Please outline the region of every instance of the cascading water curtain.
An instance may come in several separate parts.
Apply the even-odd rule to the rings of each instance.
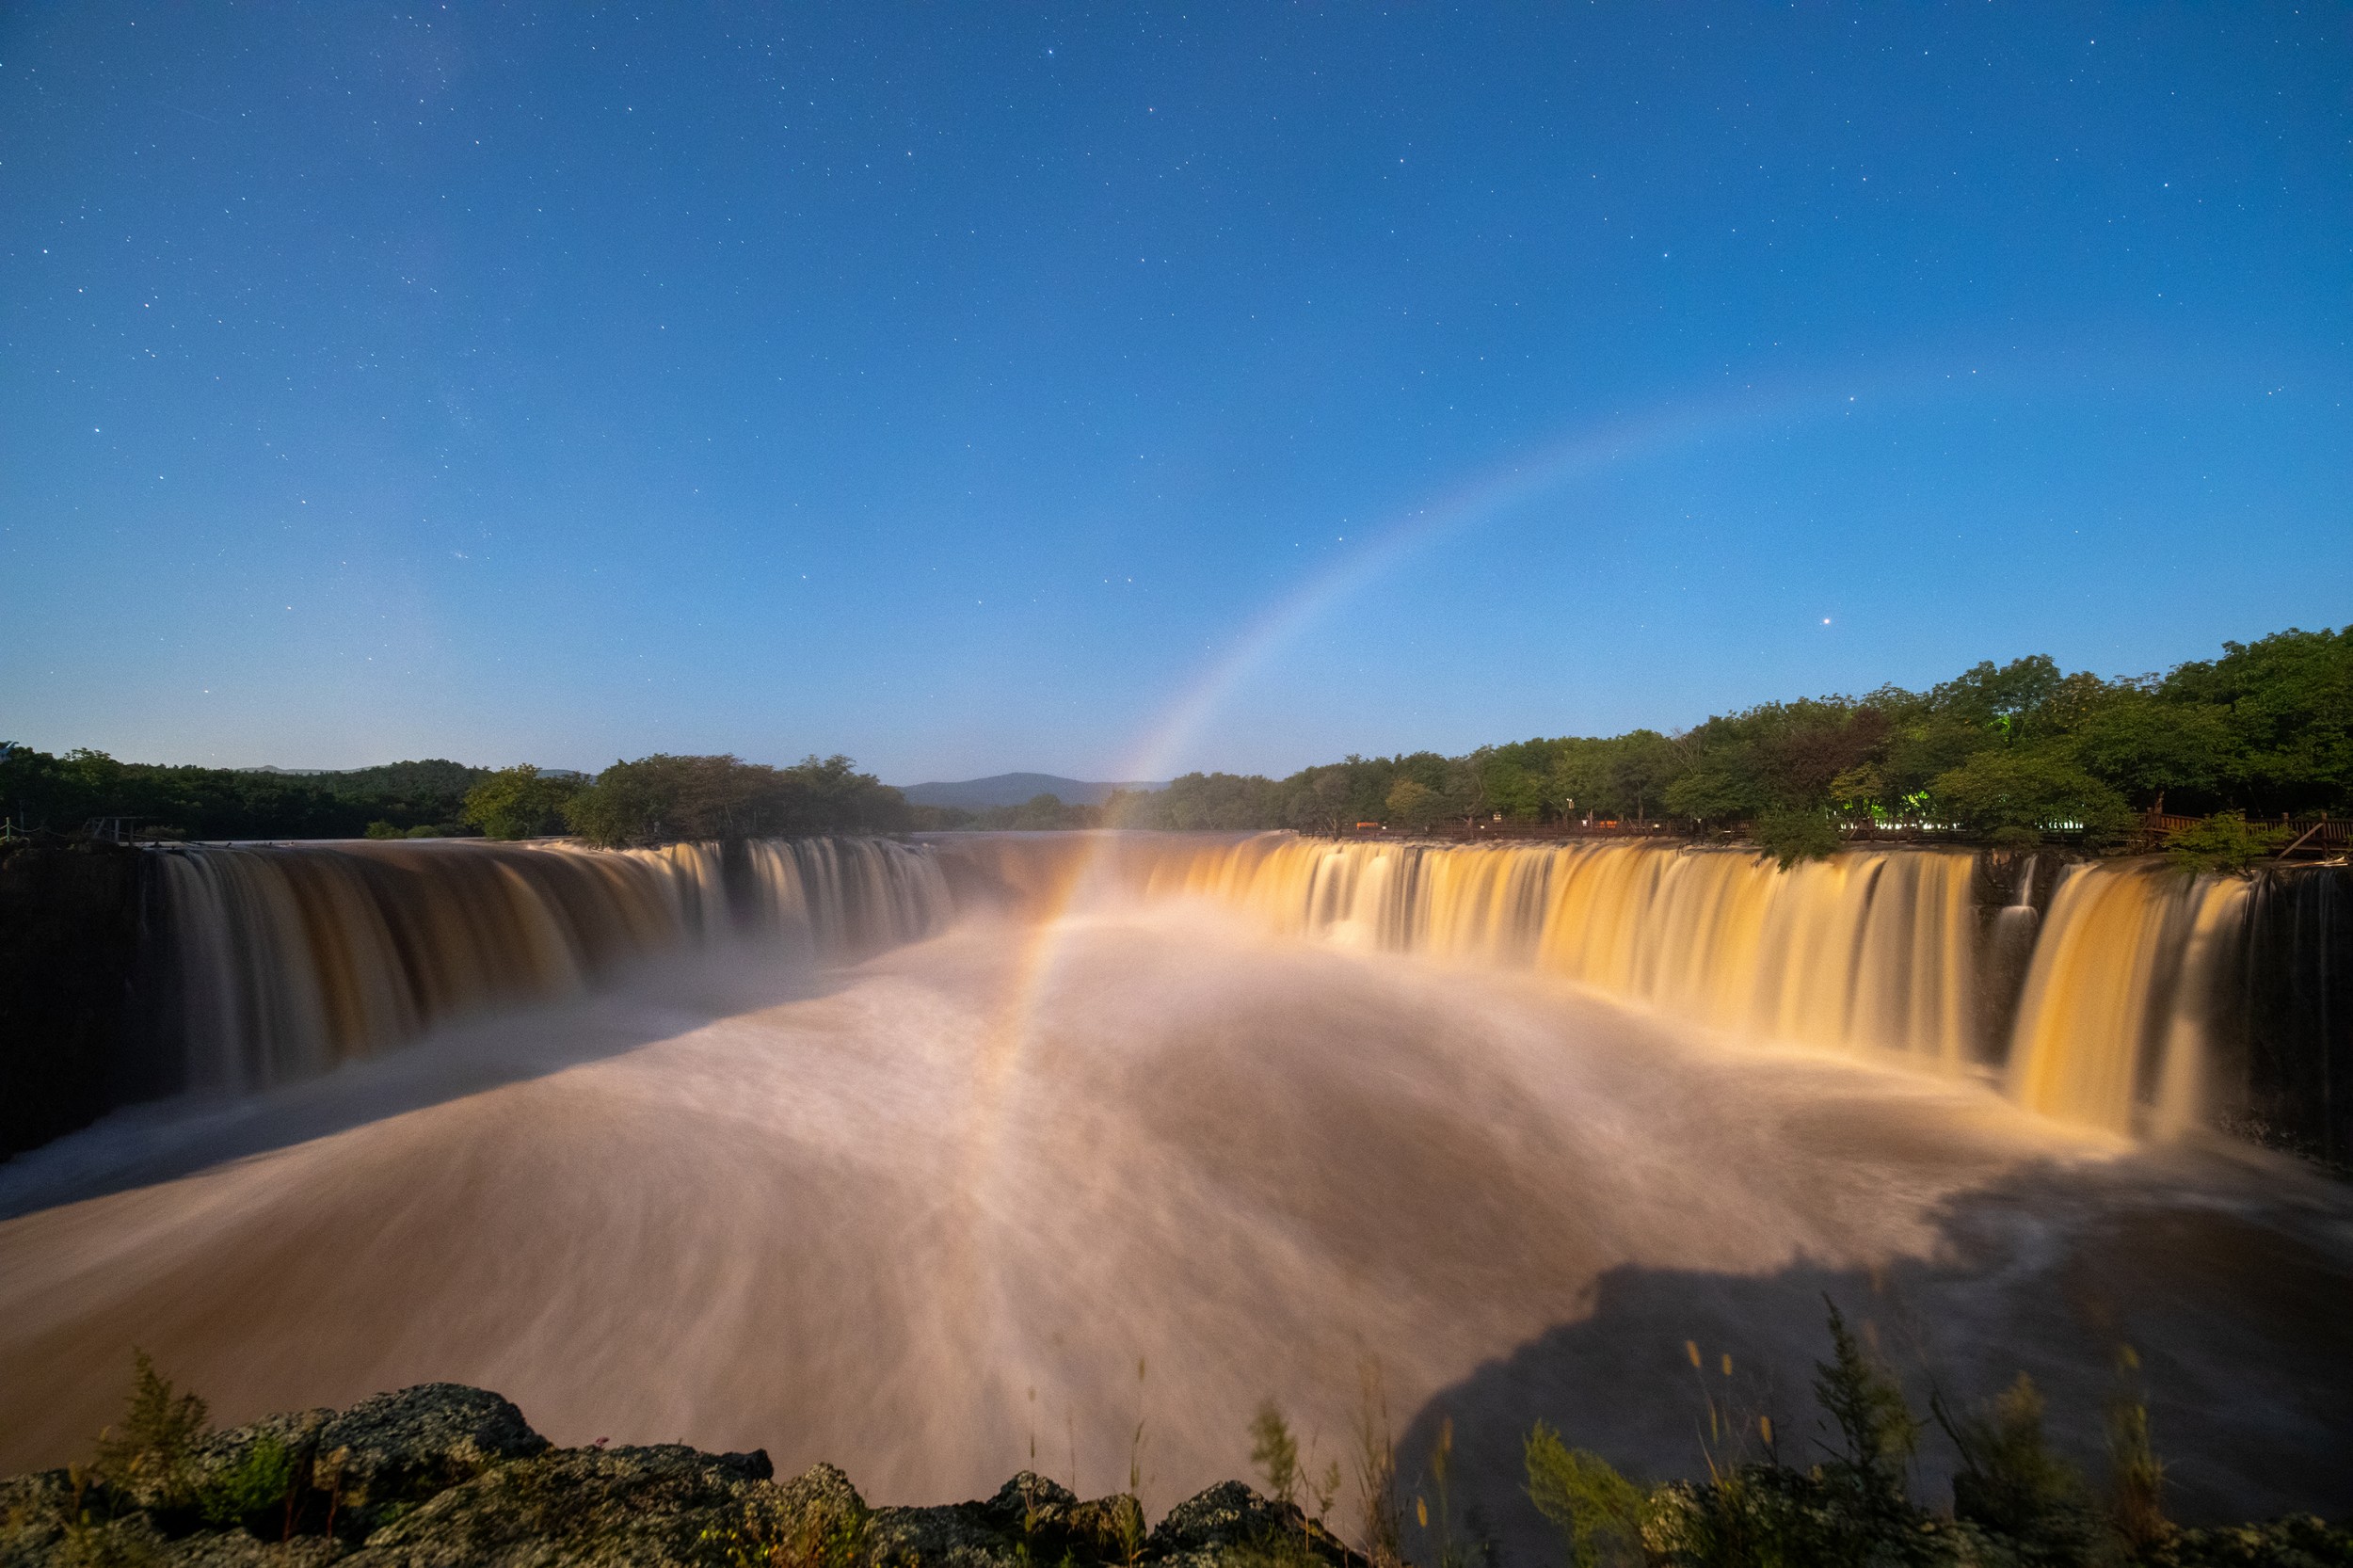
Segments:
[[[2072,867],[2060,879],[2028,969],[2009,1051],[2008,1088],[2021,1103],[2045,1113],[2122,1133],[2173,1131],[2197,1123],[2204,1114],[2212,1015],[2221,1000],[2220,971],[2243,923],[2249,885],[2236,877],[2196,877],[2145,864]]]
[[[2245,925],[2249,885],[2236,877],[2193,877],[2148,861],[2076,866],[2063,874],[2044,918],[2026,900],[2030,865],[2014,905],[1979,909],[1976,856],[1937,850],[1849,851],[1784,872],[1753,853],[1636,844],[1489,846],[1334,843],[1270,834],[1203,847],[1163,835],[1119,851],[1122,876],[1149,895],[1204,897],[1241,906],[1285,933],[1464,962],[1536,968],[1726,1033],[1850,1049],[1890,1050],[1947,1071],[1988,1064],[2020,1104],[2054,1117],[2125,1134],[2180,1130],[2208,1114],[2215,1010],[2225,1002],[2230,957]],[[2009,1035],[1989,1040],[2001,1016],[1979,1000],[1989,967],[2025,980]]]
[[[635,957],[742,934],[814,956],[850,953],[922,936],[943,923],[950,906],[943,878],[929,852],[888,842],[813,840],[747,846],[752,886],[748,922],[737,920],[721,846],[687,843],[657,850],[605,852],[557,844],[499,845],[472,841],[171,851],[161,857],[163,929],[174,1000],[166,1051],[181,1064],[175,1088],[244,1092],[315,1073],[410,1039],[437,1022],[493,1005],[561,997]]]
[[[1148,893],[1208,897],[1241,905],[1289,933],[1474,964],[1533,967],[1717,1029],[1785,1041],[1898,1050],[1958,1068],[1975,1056],[1977,922],[1971,896],[1975,857],[1959,852],[1848,854],[1782,873],[1752,855],[1626,844],[1452,848],[1412,844],[1337,844],[1268,835],[1193,853],[1165,841],[1144,851],[1131,877]]]
[[[746,847],[754,876],[756,920],[799,951],[814,956],[848,955],[920,939],[944,927],[953,909],[948,885],[933,853],[885,840],[824,840],[757,841]]]

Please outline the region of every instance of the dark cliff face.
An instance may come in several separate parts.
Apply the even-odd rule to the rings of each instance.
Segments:
[[[56,846],[19,844],[0,847],[0,1159],[86,1125],[126,1096],[120,1050],[130,1028],[140,947],[144,855],[128,847],[96,842]]]
[[[2266,872],[2256,877],[2242,951],[2241,1079],[2246,1118],[2239,1130],[2342,1168],[2353,1163],[2353,868],[2327,866]]]

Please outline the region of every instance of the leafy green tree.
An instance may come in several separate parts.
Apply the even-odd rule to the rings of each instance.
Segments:
[[[1514,760],[1490,758],[1481,770],[1481,787],[1491,810],[1500,810],[1508,819],[1535,822],[1545,816],[1547,777]]]
[[[1389,822],[1414,832],[1427,832],[1444,813],[1445,802],[1437,791],[1412,777],[1400,777],[1392,787],[1385,804]]]
[[[1762,792],[1753,778],[1729,760],[1710,759],[1676,778],[1665,789],[1660,804],[1669,814],[1704,824],[1745,820],[1756,814],[1762,807]]]
[[[1990,662],[1981,663],[1959,678],[1932,689],[1929,704],[1940,714],[2014,739],[2025,738],[2037,714],[2060,694],[2064,680],[2053,659],[2037,654],[1998,666]]]
[[[1757,816],[1753,828],[1757,845],[1775,858],[1784,872],[1803,861],[1824,858],[1835,852],[1843,841],[1834,821],[1821,809],[1774,807]]]
[[[459,820],[481,829],[488,838],[505,840],[534,838],[562,831],[565,824],[565,806],[582,788],[573,779],[546,776],[534,765],[524,764],[497,772],[466,793]]]
[[[2238,770],[2225,710],[2197,702],[2169,702],[2137,686],[2118,686],[2087,711],[2071,730],[2074,757],[2087,773],[2140,805],[2153,805],[2170,792],[2178,796],[2208,797]]]
[[[1359,818],[1353,808],[1352,783],[1346,764],[1330,764],[1304,770],[1286,782],[1285,825],[1328,833],[1338,833]]]
[[[565,813],[574,831],[600,845],[832,833],[902,831],[913,821],[901,792],[856,770],[847,757],[811,758],[786,769],[744,762],[732,756],[658,755],[615,763],[566,803]]]
[[[1619,813],[1643,821],[1661,805],[1665,791],[1689,764],[1683,752],[1666,737],[1650,729],[1637,729],[1616,739],[1609,768],[1609,785],[1613,806]]]
[[[2038,835],[2067,823],[2080,823],[2087,836],[2095,840],[2119,833],[2128,814],[2121,796],[2069,760],[2062,747],[2016,745],[1989,748],[1973,755],[1966,762],[1933,780],[1929,789],[1939,807],[1969,829],[1981,833],[2012,828]]]
[[[2353,810],[2353,626],[2340,631],[2286,631],[2248,645],[2226,643],[2220,660],[2183,664],[2159,684],[2159,696],[2170,703],[2207,705],[2223,711],[2238,771],[2228,804],[2265,816],[2284,812]]]

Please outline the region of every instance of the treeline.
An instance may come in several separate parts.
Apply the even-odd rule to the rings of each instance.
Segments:
[[[95,818],[130,818],[136,831],[206,840],[358,837],[374,823],[400,832],[463,834],[462,805],[468,792],[491,775],[488,770],[442,760],[407,761],[348,772],[310,775],[123,762],[96,750],[77,749],[58,757],[16,744],[0,753],[0,813],[14,833],[38,832],[72,836]]]
[[[2062,831],[2094,846],[2120,840],[2143,809],[2217,818],[2224,859],[2264,840],[2231,813],[2264,822],[2353,813],[2353,629],[2310,632],[2291,630],[2157,675],[2113,680],[2063,672],[2046,656],[1979,665],[1924,693],[1896,689],[1759,705],[1672,736],[1644,728],[1610,738],[1537,738],[1449,757],[1429,752],[1323,763],[1283,777],[1192,773],[1157,792],[1119,792],[1099,807],[1067,805],[1049,795],[982,811],[915,806],[840,755],[779,768],[723,757],[654,756],[615,764],[591,779],[523,767],[495,773],[440,760],[312,776],[123,763],[96,751],[0,753],[0,811],[13,826],[72,833],[91,818],[133,817],[140,827],[199,839],[574,833],[602,844],[838,832],[1121,826],[1176,830],[1289,828],[1334,833],[1368,821],[1412,832],[1482,820],[1662,822],[1699,835],[1745,831],[1786,859],[1828,852],[1852,825],[1930,826],[1993,842],[2027,842]]]
[[[604,845],[823,833],[904,831],[916,823],[901,793],[838,755],[782,768],[748,763],[730,756],[654,756],[616,763],[594,777],[526,765],[496,771],[435,759],[318,776],[131,763],[86,748],[56,756],[16,745],[0,754],[0,810],[12,833],[71,839],[94,822],[127,819],[129,835],[201,840],[465,836],[506,839],[572,833]]]
[[[1699,833],[1740,827],[1783,852],[1817,853],[1837,843],[1842,824],[1929,824],[2000,842],[2077,832],[2094,845],[2122,835],[2135,813],[2151,808],[2199,816],[2233,811],[2272,820],[2353,811],[2353,627],[2340,632],[2285,632],[2157,675],[2114,680],[2063,672],[2046,656],[1981,664],[1924,693],[1886,686],[1866,695],[1777,702],[1714,718],[1673,737],[1644,728],[1612,738],[1530,739],[1450,758],[1428,752],[1309,766],[1285,778],[1193,773],[1157,792],[1114,797],[1101,816],[1110,824],[1174,829],[1284,827],[1336,832],[1364,821],[1420,831],[1449,821],[1662,820]]]
[[[550,776],[527,765],[491,774],[467,795],[460,813],[464,822],[491,838],[515,839],[568,832],[607,847],[673,841],[904,831],[914,825],[914,816],[900,792],[861,772],[845,756],[809,757],[790,768],[747,763],[732,756],[655,756],[616,763],[589,780]]]

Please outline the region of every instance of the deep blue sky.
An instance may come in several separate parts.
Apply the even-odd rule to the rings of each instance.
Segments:
[[[9,7],[0,17],[0,735],[148,760],[342,767],[419,754],[592,767],[652,750],[846,751],[897,782],[1029,767],[1096,777],[1200,766],[1282,770],[1340,754],[1682,724],[1758,699],[1938,680],[1975,661],[2041,650],[2106,674],[2146,671],[2281,628],[2353,620],[2353,8],[1979,4],[1017,9],[1014,8]]]

